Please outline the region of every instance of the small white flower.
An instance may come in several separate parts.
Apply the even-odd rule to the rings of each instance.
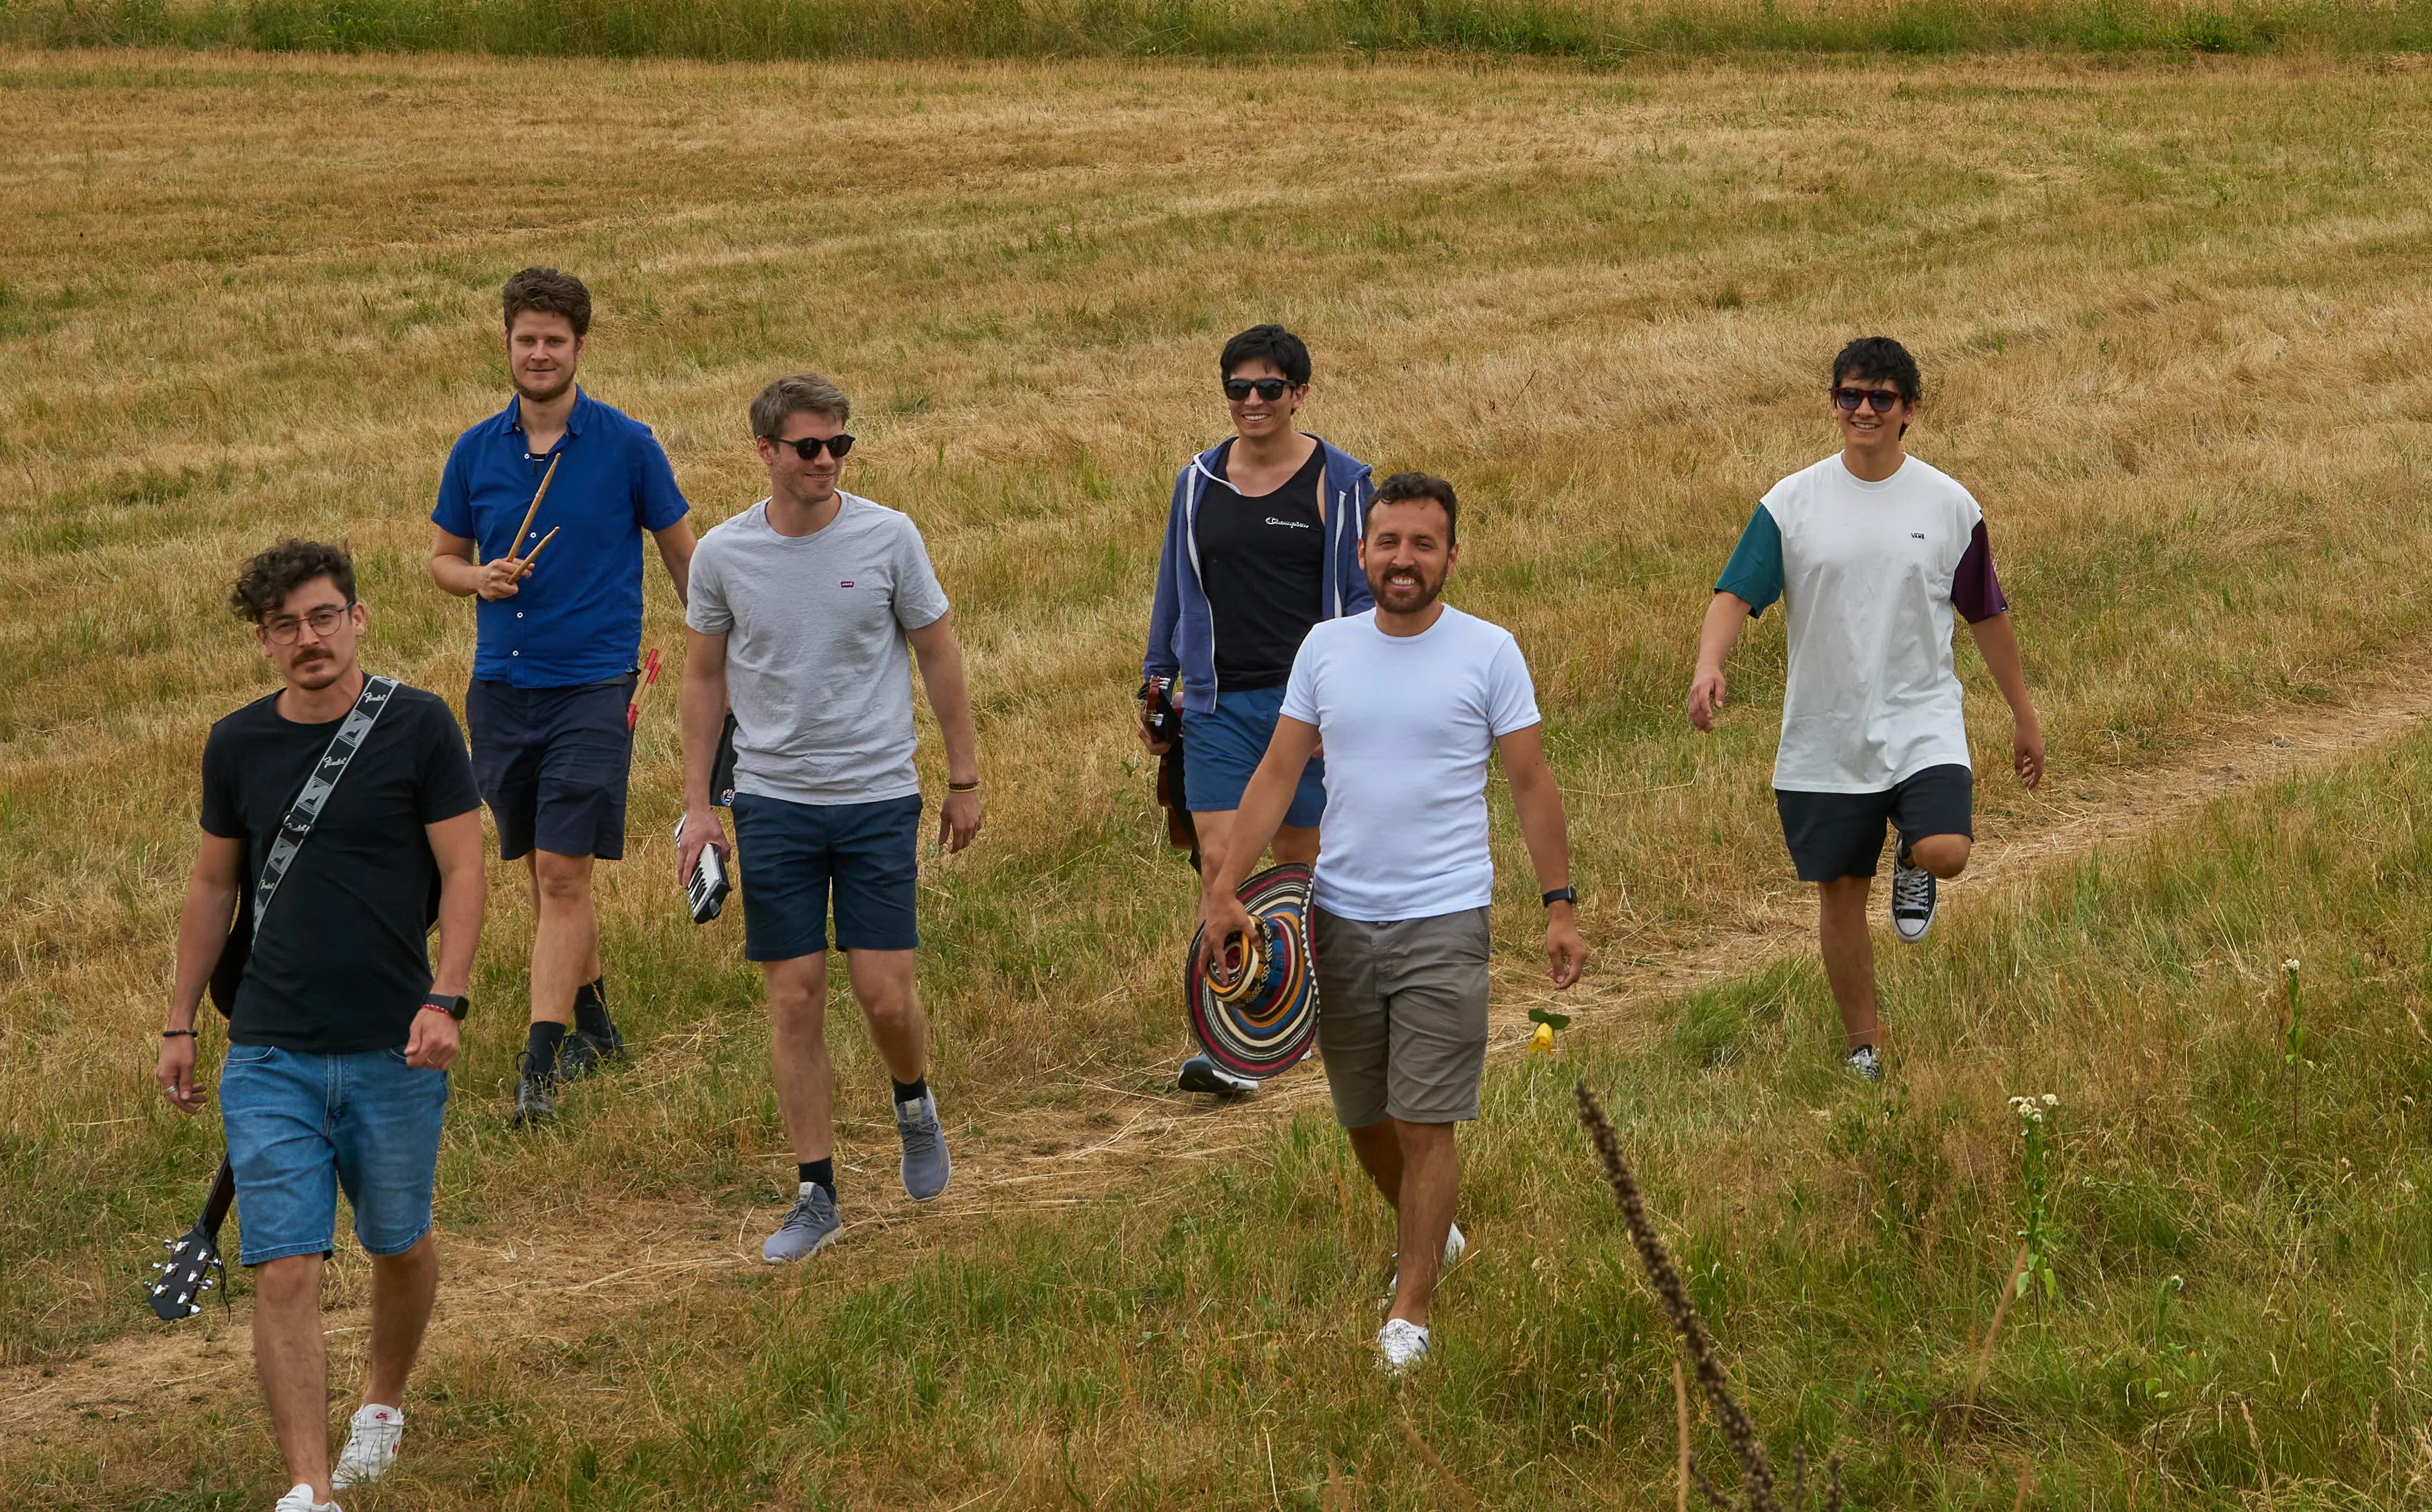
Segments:
[[[2046,1092],[2042,1097],[2042,1102],[2047,1107],[2055,1107],[2059,1100],[2055,1094]]]
[[[2284,971],[2291,973],[2298,972],[2301,968],[2301,962],[2296,958],[2288,958],[2283,960],[2282,966]]]

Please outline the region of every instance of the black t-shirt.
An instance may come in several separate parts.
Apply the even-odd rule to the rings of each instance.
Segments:
[[[1270,494],[1244,498],[1225,480],[1230,442],[1213,469],[1219,480],[1208,485],[1193,523],[1200,574],[1209,603],[1214,633],[1214,670],[1220,690],[1251,690],[1284,685],[1300,644],[1320,616],[1326,534],[1318,503],[1324,475],[1325,448],[1320,445],[1290,480]]]
[[[437,868],[423,827],[476,809],[480,799],[458,725],[444,700],[429,693],[400,685],[345,771],[273,898],[236,994],[230,1041],[332,1056],[402,1047],[432,977],[428,958],[426,908]],[[305,725],[280,717],[275,694],[244,707],[213,725],[204,752],[201,827],[212,835],[246,843],[242,882],[249,897],[285,814],[343,721]]]

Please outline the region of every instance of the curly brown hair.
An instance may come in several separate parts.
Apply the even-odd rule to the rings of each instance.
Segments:
[[[243,568],[230,594],[229,606],[236,616],[259,626],[279,610],[296,590],[318,579],[328,577],[351,606],[356,600],[356,579],[350,556],[345,546],[291,538],[251,558]]]

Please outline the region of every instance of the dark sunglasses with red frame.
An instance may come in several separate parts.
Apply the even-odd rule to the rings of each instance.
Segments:
[[[1833,388],[1832,395],[1834,402],[1842,410],[1855,412],[1863,404],[1869,405],[1875,413],[1887,413],[1902,401],[1902,396],[1897,390],[1883,389],[1871,390],[1845,385]]]

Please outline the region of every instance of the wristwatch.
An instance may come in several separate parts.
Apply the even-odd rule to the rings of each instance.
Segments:
[[[1568,902],[1576,904],[1575,887],[1567,884],[1562,887],[1546,891],[1542,894],[1542,903],[1549,909],[1555,902]]]
[[[469,999],[463,995],[452,996],[434,993],[426,994],[420,1008],[444,1012],[460,1022],[464,1019],[469,1009]]]

